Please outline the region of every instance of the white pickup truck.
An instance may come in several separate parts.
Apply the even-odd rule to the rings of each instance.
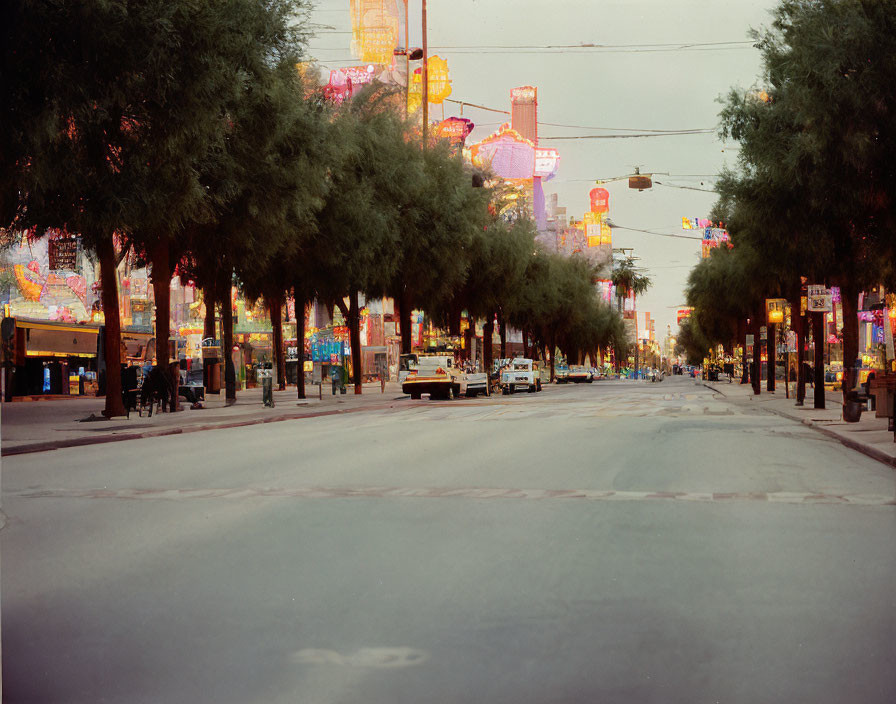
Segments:
[[[416,368],[410,369],[407,376],[402,384],[402,392],[410,395],[412,399],[420,399],[423,393],[429,394],[431,399],[452,399],[463,393],[467,393],[467,382],[465,374],[455,366],[453,357],[449,355],[420,355],[417,360]]]
[[[526,390],[530,392],[541,391],[541,382],[537,363],[531,359],[523,358],[516,358],[501,372],[501,384],[504,394],[512,394],[519,390]]]

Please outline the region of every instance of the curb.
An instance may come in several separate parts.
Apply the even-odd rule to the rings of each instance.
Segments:
[[[166,428],[135,433],[127,433],[105,436],[94,436],[45,442],[24,444],[12,447],[3,447],[0,453],[2,457],[42,452],[68,448],[133,440],[214,430],[228,429],[246,426],[353,413],[387,408],[391,405],[379,404],[345,409],[332,409],[296,414],[249,418],[225,423],[199,425],[187,427]]]
[[[785,412],[774,409],[766,409],[773,414],[799,422],[814,429],[822,434],[838,441],[845,446],[891,467],[896,468],[896,457],[893,457],[877,449],[843,436],[823,426],[815,424],[810,420],[793,416]]]
[[[818,425],[809,419],[790,414],[784,411],[768,407],[760,407],[765,411],[784,418],[798,422],[809,427],[826,436],[838,441],[846,447],[865,455],[890,467],[896,468],[896,458],[889,455],[877,449],[843,436],[823,426]],[[706,388],[729,399],[722,391],[703,383]]]

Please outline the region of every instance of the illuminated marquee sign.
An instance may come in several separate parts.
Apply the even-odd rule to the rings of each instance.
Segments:
[[[350,13],[352,28],[352,36],[351,47],[353,52],[364,63],[391,64],[394,50],[398,44],[400,15],[397,0],[350,0]]]
[[[466,138],[472,131],[474,127],[474,123],[465,118],[451,117],[441,121],[436,129],[436,134],[441,137],[447,139],[453,144],[463,144]]]
[[[331,71],[329,81],[324,88],[324,95],[333,102],[340,103],[354,95],[363,86],[372,82],[375,74],[375,68],[372,64],[362,66],[348,67]]]
[[[705,227],[702,242],[702,257],[707,259],[710,255],[712,250],[724,242],[731,248],[730,238],[726,230],[719,228],[709,227]]]
[[[609,192],[603,188],[593,188],[590,192],[591,211],[595,213],[605,213],[609,211]]]
[[[450,95],[452,91],[448,68],[447,61],[437,56],[432,56],[427,59],[428,83],[428,101],[432,104],[440,104]],[[408,113],[414,113],[419,109],[422,103],[422,68],[417,68],[412,75],[408,89]]]
[[[531,103],[536,102],[537,96],[537,88],[532,86],[522,86],[511,90],[511,101],[514,103]]]
[[[559,152],[556,149],[539,147],[535,149],[535,159],[534,176],[542,178],[543,181],[548,181],[555,176],[559,166],[560,158]]]
[[[775,298],[777,299],[766,299],[767,321],[769,324],[784,323],[785,310],[787,306],[787,299]]]

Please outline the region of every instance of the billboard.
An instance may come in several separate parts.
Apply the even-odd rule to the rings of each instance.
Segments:
[[[399,21],[400,17],[398,0],[350,0],[350,13],[352,29],[351,50],[362,62],[378,64],[391,64],[394,50],[398,45],[399,35]]]

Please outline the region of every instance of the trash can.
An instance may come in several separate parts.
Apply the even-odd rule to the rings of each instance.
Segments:
[[[208,370],[208,374],[207,385],[209,393],[219,394],[221,390],[221,363],[216,360],[206,360],[206,367]]]

